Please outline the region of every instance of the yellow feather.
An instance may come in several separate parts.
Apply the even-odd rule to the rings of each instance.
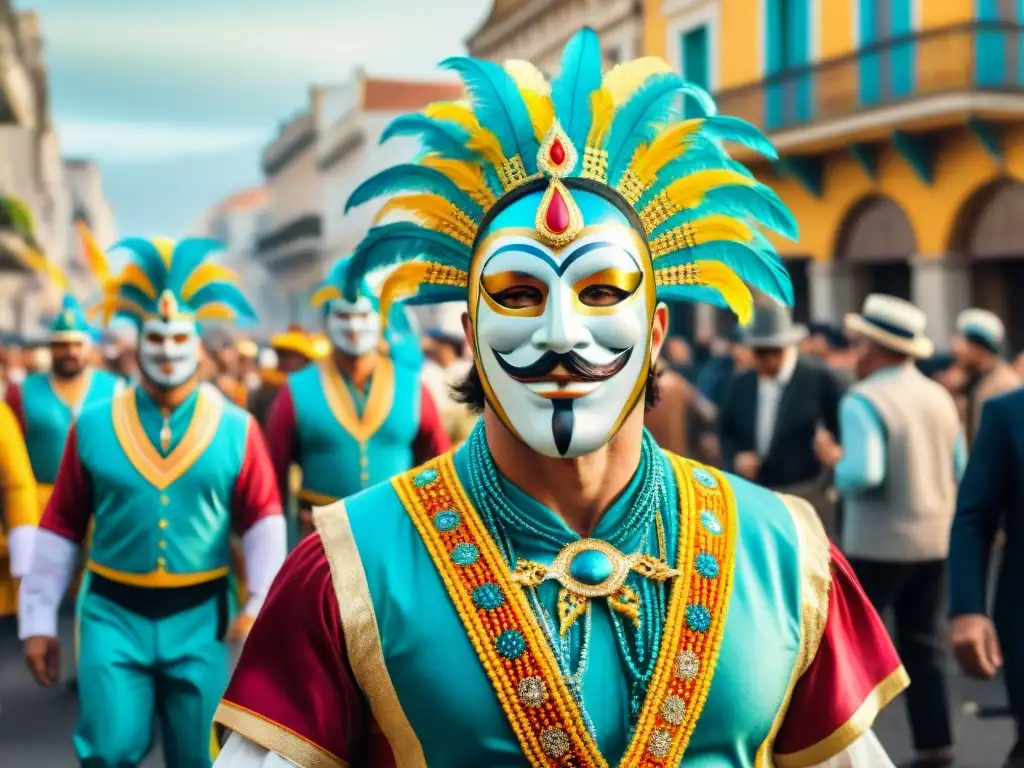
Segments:
[[[109,263],[104,253],[95,240],[90,230],[82,220],[78,220],[75,225],[79,235],[85,261],[98,282],[104,285],[110,278]]]
[[[197,320],[232,320],[236,318],[237,314],[235,310],[229,305],[219,302],[214,302],[204,306],[197,311],[195,316]]]
[[[238,285],[238,277],[233,271],[221,265],[213,263],[204,263],[195,269],[186,280],[180,292],[181,298],[186,302],[190,301],[197,291],[206,285],[216,282],[225,282]]]
[[[643,57],[638,59],[621,63],[612,68],[604,77],[603,85],[609,92],[616,107],[626,102],[644,83],[652,75],[672,72],[672,68],[662,59],[655,57]]]
[[[533,126],[536,137],[540,143],[545,139],[554,121],[554,108],[550,96],[539,94],[531,90],[520,90]]]
[[[410,213],[425,225],[434,230],[450,232],[460,236],[471,243],[476,236],[476,225],[468,215],[451,202],[437,195],[429,194],[414,194],[389,199],[375,216],[374,224],[379,223],[385,216],[395,211],[404,211]]]
[[[57,287],[61,290],[66,292],[68,289],[68,284],[65,276],[60,268],[47,259],[37,251],[28,246],[23,246],[16,254],[24,263],[32,269],[46,275],[53,283]]]
[[[457,186],[484,207],[488,207],[496,201],[494,194],[489,187],[481,169],[477,164],[466,161],[450,159],[429,154],[420,161],[422,165],[437,170],[446,176]]]
[[[154,237],[151,241],[158,251],[168,267],[170,266],[175,243],[172,239],[164,237]]]
[[[750,242],[754,237],[753,231],[750,226],[739,220],[725,215],[713,215],[694,220],[683,226],[688,227],[695,244],[699,245],[709,242],[726,240],[740,242]]]
[[[542,96],[550,96],[550,84],[545,76],[535,65],[528,61],[519,59],[513,59],[505,62],[503,66],[506,71],[512,78],[520,89],[531,91]]]
[[[646,184],[652,184],[660,171],[665,165],[683,155],[688,147],[686,139],[698,131],[703,121],[701,117],[680,122],[661,132],[644,152],[638,156],[632,167],[633,172]]]
[[[329,285],[322,287],[315,292],[310,300],[310,305],[315,308],[319,307],[325,304],[329,301],[341,298],[341,293],[337,287]]]
[[[664,193],[678,209],[682,210],[695,207],[699,205],[708,191],[720,187],[729,185],[742,186],[751,186],[756,183],[753,179],[736,171],[725,169],[712,169],[692,173],[680,179],[668,186]]]
[[[133,301],[119,297],[115,297],[111,303],[110,312],[110,316],[116,312],[123,312],[141,318],[146,317],[149,313],[145,308]]]
[[[505,159],[499,140],[492,132],[482,127],[469,105],[463,102],[438,102],[428,106],[423,113],[431,119],[449,121],[458,124],[470,134],[470,140],[467,144],[467,148],[479,154],[496,167],[500,167]]]
[[[414,295],[424,280],[431,265],[424,261],[413,261],[402,265],[391,272],[381,287],[379,313],[381,317],[387,317],[391,307],[395,302]]]
[[[604,86],[591,94],[592,120],[591,126],[587,139],[587,146],[597,148],[601,147],[612,122],[615,107],[611,92]]]
[[[133,286],[139,290],[151,299],[156,300],[157,296],[157,292],[147,275],[141,267],[134,263],[128,263],[120,274],[116,281],[110,281],[104,286],[108,290],[116,290],[118,284]]]
[[[749,324],[753,315],[754,301],[753,296],[749,288],[732,269],[720,262],[712,261],[699,261],[695,263],[699,270],[700,285],[717,290],[737,317],[740,324],[745,326]]]

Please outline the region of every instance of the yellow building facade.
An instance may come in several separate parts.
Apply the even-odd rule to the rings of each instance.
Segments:
[[[991,308],[1004,318],[1014,348],[1024,348],[1024,303],[1016,299],[1024,287],[1024,25],[1024,1],[1015,0],[644,0],[644,47],[649,54],[663,56],[686,77],[714,92],[721,112],[742,117],[761,127],[780,151],[777,162],[737,152],[761,180],[773,187],[794,211],[800,226],[799,241],[777,243],[794,276],[798,319],[835,322],[860,304],[867,292],[880,291],[911,298],[929,314],[929,329],[940,345],[949,339],[957,312],[969,305]]]

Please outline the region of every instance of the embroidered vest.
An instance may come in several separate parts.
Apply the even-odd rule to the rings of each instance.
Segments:
[[[467,460],[461,449],[358,496],[317,511],[315,519],[330,562],[351,668],[400,766],[456,768],[475,766],[679,766],[685,753],[686,768],[770,768],[771,746],[793,685],[816,651],[827,608],[828,543],[810,507],[788,504],[762,488],[671,456],[670,491],[680,510],[665,531],[672,563],[681,573],[672,583],[659,660],[631,740],[626,675],[605,605],[595,600],[589,657],[582,688],[584,705],[595,732],[586,730],[577,704],[563,684],[552,652],[520,587],[512,580],[464,490]],[[714,579],[696,565],[701,555],[712,555],[720,566]]]
[[[118,386],[118,379],[105,371],[93,369],[84,374],[90,378],[84,385],[80,404],[66,402],[52,384],[49,376],[45,374],[34,374],[26,378],[22,386],[22,401],[26,426],[25,440],[36,481],[41,484],[51,485],[55,482],[68,432],[77,413],[86,405],[105,401],[112,398]]]
[[[89,569],[116,581],[143,587],[181,587],[205,582],[228,574],[230,562],[231,507],[234,488],[242,466],[251,417],[206,385],[200,390],[190,426],[178,445],[164,459],[150,442],[139,420],[134,387],[119,394],[111,402],[85,410],[79,419],[78,442],[80,459],[92,483],[93,527]]]
[[[371,379],[364,409],[357,410],[353,393],[330,361],[308,367],[289,377],[289,386],[295,411],[299,448],[299,461],[303,476],[303,500],[323,504],[348,496],[409,469],[413,463],[412,443],[418,431],[420,416],[420,383],[415,371],[382,356]]]

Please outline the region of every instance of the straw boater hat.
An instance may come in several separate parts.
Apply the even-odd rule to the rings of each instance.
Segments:
[[[797,344],[808,336],[808,330],[806,326],[793,323],[791,314],[787,307],[773,303],[769,305],[755,307],[753,319],[750,325],[743,330],[741,337],[744,344],[754,349],[784,349]]]
[[[925,313],[911,302],[886,294],[869,294],[865,300],[861,314],[851,313],[846,316],[844,326],[848,332],[861,335],[890,350],[919,359],[928,359],[934,354],[934,344],[925,334],[927,319]]]

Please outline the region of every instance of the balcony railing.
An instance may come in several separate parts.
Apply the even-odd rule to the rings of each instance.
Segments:
[[[320,238],[322,228],[322,223],[320,215],[310,214],[293,220],[277,229],[259,237],[256,244],[256,252],[264,253],[286,245],[301,238],[308,237]]]
[[[1024,94],[1024,24],[974,21],[968,24],[899,37],[871,44],[849,55],[775,73],[756,83],[720,92],[716,99],[721,113],[741,117],[770,131],[778,131],[849,116],[869,109],[897,104],[934,95],[974,92]]]

